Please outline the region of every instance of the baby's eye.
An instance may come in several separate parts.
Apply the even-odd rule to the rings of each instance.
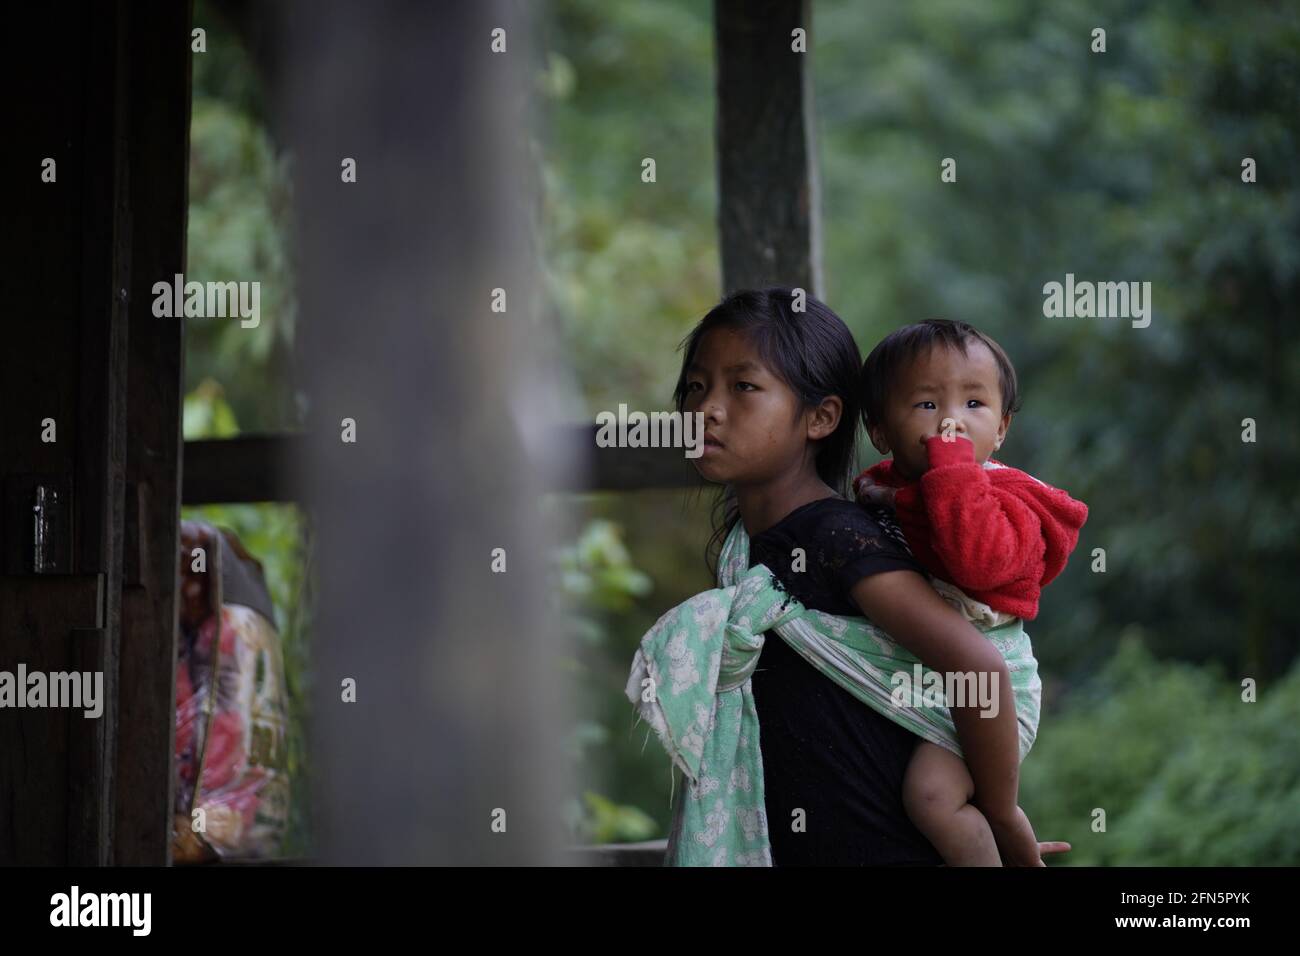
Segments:
[[[970,399],[968,402],[968,407],[978,407],[984,404],[980,400]]]
[[[934,402],[926,400],[918,403],[915,407],[920,408],[924,407],[927,410],[932,410],[936,407]]]

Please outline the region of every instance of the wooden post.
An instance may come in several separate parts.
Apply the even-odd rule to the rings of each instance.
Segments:
[[[742,288],[782,285],[803,288],[819,298],[823,295],[820,237],[820,191],[812,101],[810,0],[714,0],[717,77],[716,121],[720,243],[724,294]],[[794,29],[804,29],[809,52],[794,52]]]
[[[82,122],[84,203],[79,231],[82,238],[78,343],[78,407],[74,474],[74,566],[98,579],[95,618],[74,628],[69,636],[71,670],[102,673],[103,714],[95,720],[73,714],[70,721],[68,781],[69,816],[67,857],[69,865],[98,866],[111,863],[114,765],[118,732],[118,663],[122,577],[122,494],[126,456],[127,300],[124,294],[129,274],[129,218],[125,204],[128,121],[125,78],[128,54],[128,27],[123,3],[90,4],[78,20],[90,35],[85,63],[87,108]]]
[[[545,403],[558,374],[544,362],[546,342],[535,332],[536,287],[527,246],[531,169],[526,157],[532,63],[523,6],[505,2],[392,5],[380,16],[365,4],[323,0],[282,32],[289,45],[278,99],[297,162],[295,192],[301,314],[301,364],[311,408],[297,475],[315,519],[318,580],[313,649],[316,804],[321,859],[329,863],[523,864],[562,861],[565,769],[563,658],[546,591],[549,551],[537,499],[560,452],[547,441],[556,412]],[[356,159],[356,182],[341,177],[344,158]]]
[[[152,312],[152,285],[185,270],[188,196],[192,0],[133,0],[129,5],[129,96],[131,131],[129,165],[131,279],[130,284],[129,375],[127,385],[127,515],[139,518],[125,536],[134,546],[126,564],[137,570],[123,591],[114,863],[162,865],[170,862],[175,710],[175,679],[183,389],[183,318],[156,318]]]

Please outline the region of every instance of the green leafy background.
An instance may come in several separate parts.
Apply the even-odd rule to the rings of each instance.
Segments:
[[[815,0],[810,54],[823,192],[826,300],[852,328],[864,353],[893,327],[931,316],[966,319],[995,336],[1015,361],[1026,398],[1001,457],[1086,501],[1092,512],[1071,566],[1047,591],[1031,631],[1046,683],[1042,731],[1023,769],[1022,802],[1041,837],[1074,843],[1063,864],[1300,864],[1300,678],[1296,605],[1300,390],[1300,194],[1295,183],[1300,89],[1300,9],[1288,4],[1034,0],[930,1],[912,4]],[[646,410],[668,408],[682,338],[719,295],[713,126],[713,41],[710,3],[666,0],[652,4],[557,0],[536,6],[536,94],[546,122],[539,127],[544,308],[562,338],[589,416],[622,403]],[[668,821],[669,763],[621,694],[638,637],[667,608],[707,586],[708,493],[650,492],[561,496],[548,503],[582,530],[554,555],[553,573],[570,607],[573,655],[557,664],[574,684],[583,717],[569,737],[581,769],[568,810],[575,840],[603,842],[661,837]],[[209,25],[209,53],[195,57],[188,277],[262,279],[261,328],[201,319],[188,322],[185,438],[297,428],[305,399],[294,387],[295,296],[287,238],[293,164],[269,131],[254,71],[203,0],[195,21]],[[284,629],[296,727],[307,726],[310,531],[292,505],[196,509],[229,525],[265,563]],[[1155,314],[1145,330],[1118,319],[1044,319],[1042,286],[1070,272],[1083,281],[1151,281]],[[311,809],[298,800],[287,853],[308,852]],[[942,158],[957,159],[957,183],[939,181]],[[657,183],[640,182],[641,159],[656,158]],[[1107,52],[1090,52],[1092,28],[1107,29]],[[1257,162],[1258,182],[1240,181],[1245,156]],[[1258,441],[1241,441],[1242,419],[1255,419]],[[1106,550],[1106,573],[1090,570],[1095,547]],[[1242,700],[1244,679],[1256,682],[1258,701]]]

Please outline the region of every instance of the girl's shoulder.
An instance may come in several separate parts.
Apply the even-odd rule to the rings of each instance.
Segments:
[[[905,537],[888,509],[864,506],[854,501],[838,498],[828,498],[816,503],[822,507],[810,511],[806,519],[806,534],[810,541],[819,546],[836,566],[860,557],[879,555],[911,557]]]
[[[828,497],[807,503],[793,510],[773,525],[756,536],[754,540],[785,540],[796,539],[802,541],[824,537],[833,533],[838,529],[851,527],[870,528],[871,520],[857,504],[838,497]]]
[[[836,551],[852,551],[862,553],[877,551],[895,552],[899,550],[910,555],[905,537],[897,523],[891,510],[837,497],[828,497],[811,503],[793,512],[771,530],[781,529],[785,536],[798,538],[814,543],[830,546]]]
[[[879,572],[904,569],[924,573],[912,556],[901,533],[887,511],[867,508],[853,501],[831,497],[804,505],[758,536],[754,542],[757,552],[781,578],[787,564],[791,570],[806,570],[809,574],[790,575],[795,580],[802,579],[804,588],[818,591],[823,598],[815,603],[822,607],[831,593],[840,599],[834,603],[842,605],[848,591],[860,578]],[[802,549],[802,560],[792,552],[796,548]],[[838,613],[853,613],[851,608]]]

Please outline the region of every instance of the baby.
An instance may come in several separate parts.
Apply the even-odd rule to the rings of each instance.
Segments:
[[[930,320],[893,331],[872,350],[862,369],[863,420],[875,449],[894,456],[861,473],[854,488],[863,505],[892,507],[912,553],[932,576],[959,589],[966,608],[983,606],[982,623],[995,625],[1036,616],[1041,588],[1061,573],[1087,515],[1087,506],[1025,473],[989,459],[1002,444],[1019,401],[1015,370],[1002,348],[988,336],[962,321]],[[972,804],[973,782],[963,761],[947,750],[923,740],[914,751],[904,782],[904,803],[912,820],[950,865],[1000,865],[999,855],[988,823]]]

